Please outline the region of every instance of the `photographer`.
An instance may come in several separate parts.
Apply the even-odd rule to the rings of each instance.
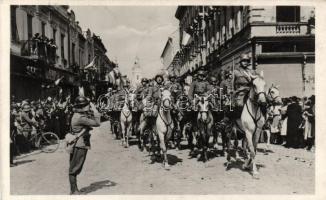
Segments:
[[[72,134],[76,135],[84,131],[83,135],[80,136],[73,145],[73,149],[70,155],[69,179],[70,182],[71,194],[76,195],[80,194],[77,185],[77,176],[81,171],[86,158],[87,152],[90,147],[90,135],[89,131],[93,129],[91,128],[100,126],[100,115],[93,103],[89,103],[88,98],[80,96],[75,99],[74,112],[71,122],[71,126]]]

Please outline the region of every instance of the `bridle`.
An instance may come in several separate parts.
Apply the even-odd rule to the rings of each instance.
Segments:
[[[163,99],[162,98],[162,102],[160,107],[159,116],[160,117],[167,128],[171,128],[172,130],[171,126],[173,122],[172,117],[170,121],[166,121],[164,117],[162,115],[161,111],[165,111],[166,112],[172,109],[170,107],[166,107],[164,104],[164,102],[168,101],[170,106],[171,104],[171,99],[167,98]]]
[[[171,107],[166,107],[164,103],[165,103],[167,100],[170,106],[172,101],[170,100],[172,99],[167,98],[166,99],[162,99],[162,102],[161,107],[164,111],[168,111],[171,110]]]
[[[274,97],[272,96],[271,92],[273,88],[277,89],[277,90],[279,89],[274,86],[271,86],[271,88],[269,88],[268,92],[268,96],[270,96],[272,100],[273,103],[275,100],[275,99],[280,98],[282,98],[278,95]]]
[[[211,118],[208,117],[209,115],[209,110],[205,110],[203,111],[198,111],[199,118],[203,123],[207,125],[208,124],[211,122]],[[202,117],[203,113],[206,113],[208,119],[209,119],[208,121],[206,120],[207,121],[202,120]],[[198,107],[199,102],[202,104],[204,104],[205,100],[204,101],[204,97],[199,97],[201,98],[197,104]],[[207,101],[208,105],[210,103],[208,98]]]

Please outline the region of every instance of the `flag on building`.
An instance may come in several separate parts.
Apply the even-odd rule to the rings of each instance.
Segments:
[[[191,41],[191,35],[184,31],[183,30],[182,39],[182,45],[184,46],[188,45]]]
[[[56,86],[59,85],[59,84],[64,77],[65,76],[61,76],[61,77],[54,82],[54,83]]]
[[[96,55],[91,62],[86,66],[85,65],[84,70],[96,70],[95,62],[96,57]]]

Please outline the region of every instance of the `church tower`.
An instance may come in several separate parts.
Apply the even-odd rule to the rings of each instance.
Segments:
[[[139,63],[139,58],[136,56],[134,64],[132,68],[132,81],[131,81],[133,86],[135,87],[139,85],[141,83],[142,75],[142,71],[141,67]]]

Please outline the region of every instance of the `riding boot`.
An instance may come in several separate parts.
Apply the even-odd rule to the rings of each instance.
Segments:
[[[76,195],[80,194],[80,191],[78,190],[77,183],[77,177],[73,175],[69,175],[70,189],[71,190],[70,194],[72,195]]]

